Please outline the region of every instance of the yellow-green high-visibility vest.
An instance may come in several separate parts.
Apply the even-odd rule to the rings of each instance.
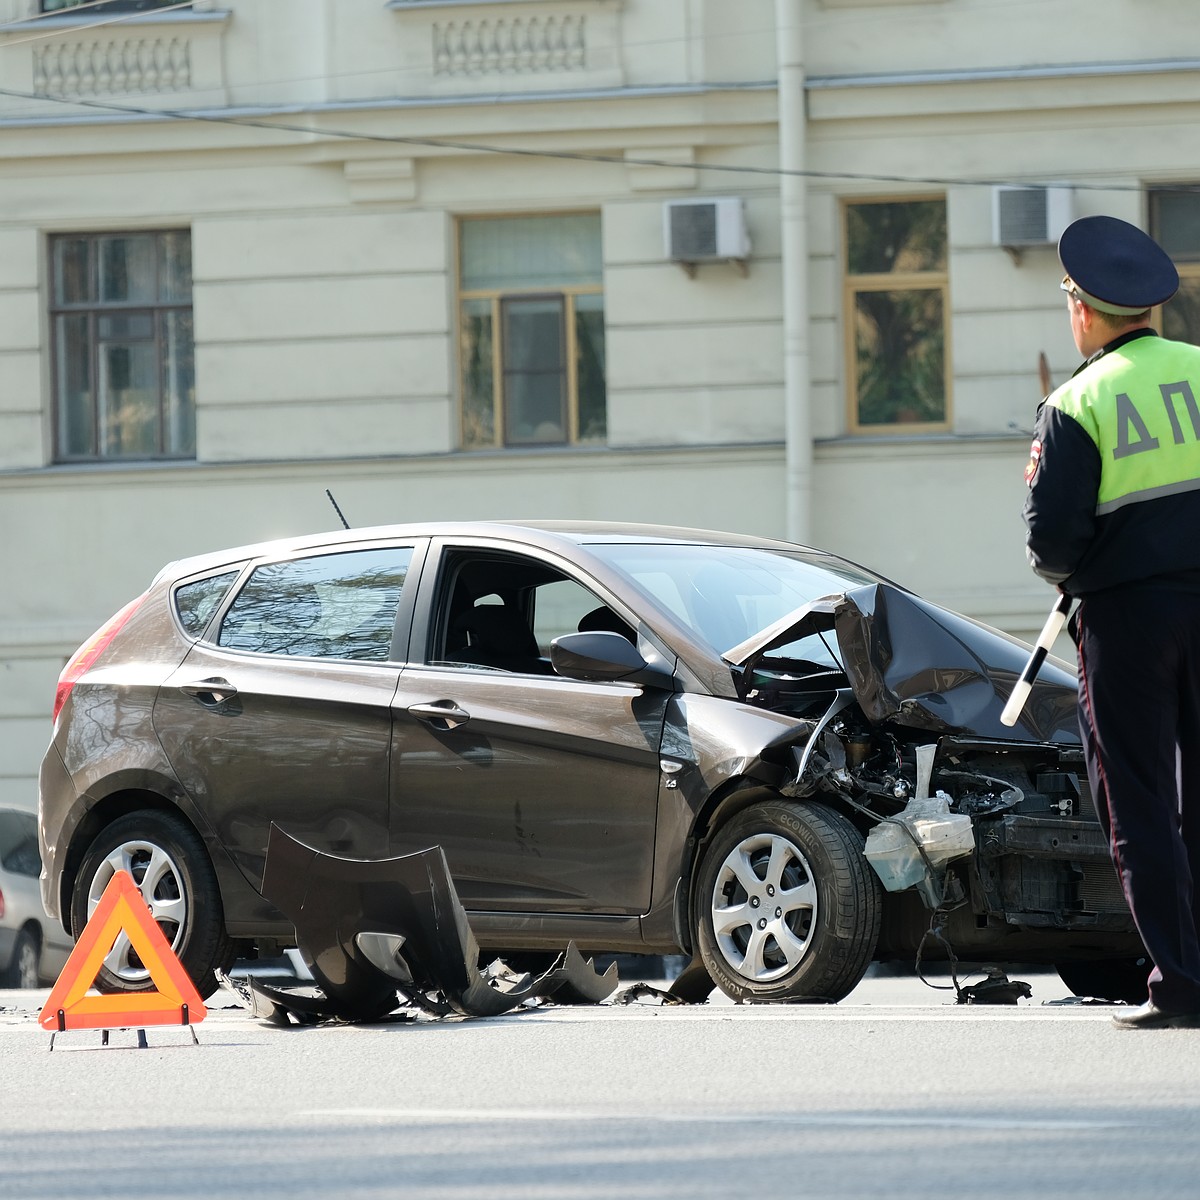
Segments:
[[[1079,422],[1095,444],[1101,457],[1101,478],[1096,507],[1097,516],[1112,512],[1129,504],[1200,488],[1200,347],[1157,337],[1139,337],[1108,353],[1059,388],[1046,402]]]

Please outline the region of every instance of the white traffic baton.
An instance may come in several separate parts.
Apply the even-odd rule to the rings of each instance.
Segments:
[[[1005,726],[1011,727],[1015,725],[1021,714],[1042,665],[1066,621],[1073,601],[1073,597],[1061,592],[1057,601],[1050,613],[1036,642],[1032,653],[1013,691],[1002,712],[1000,719]]]

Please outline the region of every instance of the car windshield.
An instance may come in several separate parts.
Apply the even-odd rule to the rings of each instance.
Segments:
[[[628,576],[635,586],[721,654],[798,608],[823,596],[882,581],[878,576],[838,558],[815,551],[790,551],[751,547],[650,543],[590,545],[591,552]],[[820,640],[809,638],[775,649],[774,656],[825,662],[833,658]]]

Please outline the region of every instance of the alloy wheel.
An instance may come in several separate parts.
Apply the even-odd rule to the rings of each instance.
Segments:
[[[161,847],[149,841],[131,840],[122,843],[109,852],[98,866],[90,882],[87,901],[87,914],[91,916],[113,876],[119,871],[125,871],[132,877],[153,917],[172,949],[178,953],[185,934],[188,912],[179,867]],[[134,950],[126,933],[121,931],[103,966],[115,976],[128,983],[137,984],[149,979],[149,973]]]
[[[818,892],[807,858],[791,840],[774,832],[747,836],[730,851],[717,872],[711,898],[711,918],[717,946],[731,969],[754,983],[768,983],[793,971],[808,954],[818,915]]]

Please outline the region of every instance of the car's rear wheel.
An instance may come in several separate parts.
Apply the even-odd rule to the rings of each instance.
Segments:
[[[107,826],[90,845],[74,883],[71,912],[72,931],[78,939],[116,871],[124,870],[132,876],[155,921],[203,997],[210,995],[219,987],[213,971],[231,967],[235,948],[224,928],[223,910],[215,873],[201,840],[189,825],[174,814],[153,810],[142,810],[124,815]],[[155,983],[123,932],[102,964],[94,986],[105,993],[153,991]]]
[[[27,930],[22,930],[17,936],[10,965],[0,973],[0,987],[21,989],[38,987],[39,981],[39,949],[37,939]]]
[[[695,906],[697,943],[705,966],[718,986],[735,1000],[837,1002],[854,989],[871,962],[879,932],[881,908],[880,886],[863,857],[864,838],[846,818],[824,806],[779,801],[759,803],[737,814],[715,834],[699,866]]]
[[[1148,978],[1152,965],[1146,956],[1132,958],[1082,961],[1055,964],[1055,968],[1063,981],[1074,995],[1109,1001],[1122,1001],[1139,1006],[1148,1000]]]

